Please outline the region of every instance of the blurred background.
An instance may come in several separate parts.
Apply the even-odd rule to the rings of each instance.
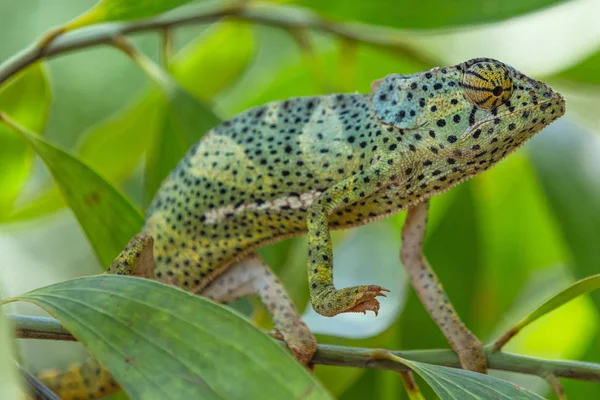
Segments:
[[[173,30],[174,55],[168,67],[179,83],[197,98],[212,105],[219,116],[225,119],[248,107],[287,97],[338,92],[368,92],[370,82],[391,73],[409,73],[457,63],[473,57],[493,57],[553,86],[567,98],[567,114],[497,167],[433,200],[426,244],[426,254],[465,323],[487,343],[545,299],[576,280],[599,272],[600,244],[600,94],[600,2],[596,0],[551,1],[411,1],[310,0],[271,2],[263,11],[275,19],[306,18],[318,14],[361,34],[356,39],[299,27],[290,29],[228,18],[209,24],[186,25]],[[82,159],[132,198],[142,210],[149,202],[143,188],[144,154],[164,124],[164,102],[141,70],[120,52],[104,45],[62,55],[28,71],[30,79],[11,93],[0,93],[0,107],[26,126]],[[320,342],[392,349],[421,349],[448,346],[410,288],[398,256],[403,214],[334,236],[335,280],[338,286],[373,283],[392,289],[378,316],[344,315],[326,319],[315,314],[308,304],[305,238],[287,240],[261,252],[281,277]],[[79,225],[59,193],[45,167],[14,134],[0,126],[0,290],[5,297],[78,276],[100,273],[102,268]],[[507,346],[507,351],[539,357],[600,361],[600,292],[579,298],[531,325]],[[4,61],[51,28],[67,22],[93,5],[94,0],[30,0],[23,2],[0,0],[0,61]],[[318,366],[315,373],[335,396],[344,399],[406,399],[401,380],[394,372]],[[30,371],[65,365],[83,357],[83,350],[72,343],[19,341],[17,351]],[[141,50],[160,64],[160,36],[151,32],[131,36]],[[600,385],[564,380],[565,390],[574,399],[600,398]],[[505,373],[493,373],[551,398],[550,390],[542,379]],[[268,327],[269,320],[257,301],[244,301],[235,306]],[[11,306],[20,313],[42,313],[33,307]],[[209,2],[199,2],[175,13],[201,9]],[[420,384],[426,398],[434,398],[425,384]]]

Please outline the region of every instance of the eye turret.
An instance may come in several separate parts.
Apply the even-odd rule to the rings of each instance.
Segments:
[[[490,109],[495,108],[503,104],[509,100],[512,94],[513,90],[512,78],[508,69],[499,63],[485,61],[474,64],[467,69],[463,74],[462,85],[465,95],[468,100],[479,108],[484,109]]]

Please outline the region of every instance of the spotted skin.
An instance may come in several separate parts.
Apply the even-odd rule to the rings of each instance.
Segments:
[[[353,227],[408,209],[410,219],[423,221],[405,227],[403,236],[414,238],[405,249],[402,256],[420,298],[434,298],[426,307],[460,357],[463,367],[485,372],[485,362],[478,359],[482,348],[469,345],[468,330],[458,330],[456,335],[443,327],[445,319],[434,312],[434,306],[450,308],[449,319],[452,326],[463,326],[434,275],[421,278],[414,273],[423,265],[430,271],[422,256],[420,242],[425,232],[426,209],[414,209],[431,197],[491,167],[565,112],[564,99],[547,86],[494,59],[473,59],[457,65],[409,75],[392,74],[372,84],[372,94],[340,94],[289,99],[250,109],[212,129],[192,148],[162,184],[149,209],[143,232],[154,238],[155,273],[157,279],[199,294],[220,276],[253,257],[257,248],[289,237],[308,234],[308,275],[312,305],[319,314],[330,316],[345,312],[379,311],[378,297],[384,295],[385,289],[373,284],[339,289],[334,286],[332,276],[333,257],[330,230]]]
[[[309,252],[309,276],[312,304],[319,313],[329,315],[366,308],[375,311],[383,288],[370,285],[338,290],[333,287],[330,230],[359,225],[410,207],[490,167],[544,127],[564,113],[564,100],[548,87],[495,60],[475,59],[455,66],[409,75],[391,75],[373,85],[373,94],[350,94],[297,98],[253,108],[216,127],[194,146],[165,181],[151,205],[144,231],[154,237],[158,278],[197,293],[223,271],[265,244],[308,232]],[[481,101],[480,93],[497,99]]]

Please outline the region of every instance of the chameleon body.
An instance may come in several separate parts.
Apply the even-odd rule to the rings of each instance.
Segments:
[[[547,86],[494,59],[474,59],[457,65],[409,75],[390,75],[372,84],[372,94],[341,94],[295,98],[252,108],[210,130],[185,156],[160,187],[148,211],[143,232],[154,239],[155,278],[224,303],[248,294],[259,294],[273,318],[275,327],[298,359],[307,364],[317,345],[277,280],[253,251],[266,244],[306,233],[308,237],[308,271],[311,302],[317,312],[328,317],[345,312],[379,311],[378,297],[386,290],[376,285],[335,288],[332,277],[333,256],[329,230],[356,226],[408,209],[409,213],[403,232],[402,260],[422,301],[455,350],[465,368],[483,372],[487,369],[480,342],[462,324],[421,252],[421,243],[426,229],[427,199],[491,167],[565,112],[564,99]]]

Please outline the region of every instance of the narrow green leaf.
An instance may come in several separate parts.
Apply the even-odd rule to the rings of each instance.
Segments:
[[[28,131],[0,114],[0,120],[6,123],[26,141],[42,159],[54,177],[67,202],[86,234],[102,265],[108,266],[125,245],[139,230],[143,222],[143,218],[139,211],[133,206],[125,196],[88,166],[73,156],[47,142],[42,138]]]
[[[218,124],[220,120],[213,112],[210,107],[194,97],[177,83],[165,72],[150,60],[140,55],[137,61],[140,66],[160,89],[166,100],[166,112],[165,122],[156,136],[154,144],[149,151],[147,156],[145,189],[146,199],[151,199],[163,180],[190,148],[196,142],[211,128]]]
[[[227,308],[201,297],[155,281],[125,276],[103,275],[72,280],[36,290],[11,300],[21,300],[35,303],[57,318],[80,341],[87,347],[114,376],[133,399],[252,399],[288,398],[293,399],[327,399],[331,398],[318,382],[283,348],[241,316]]]
[[[409,367],[429,384],[438,396],[443,400],[532,400],[543,399],[543,397],[522,388],[512,383],[491,376],[464,370],[434,365],[393,357],[393,359]]]
[[[246,69],[256,51],[256,41],[254,28],[251,24],[237,21],[219,23],[209,27],[195,40],[189,44],[176,56],[170,64],[169,69],[175,79],[185,89],[199,99],[209,101],[218,93],[232,84]]]
[[[66,30],[71,30],[96,23],[123,20],[133,20],[148,17],[162,13],[190,2],[192,0],[100,0],[96,5],[86,12],[69,23],[63,28]]]
[[[294,0],[293,2],[312,9],[329,17],[344,20],[348,20],[372,24],[404,28],[428,29],[487,23],[494,21],[498,21],[536,11],[552,5],[561,3],[565,0],[532,0],[528,1],[516,0],[504,0],[500,6],[492,6],[488,2],[477,0],[448,1],[444,0],[431,0],[426,2],[412,1],[405,1],[400,4],[394,0],[380,0],[372,2],[359,0]]]
[[[544,315],[567,303],[575,298],[600,288],[600,275],[595,275],[579,281],[558,293],[546,301],[532,312],[508,330],[495,342],[494,347],[497,350],[501,349],[509,340],[521,331],[525,327]]]
[[[562,119],[553,124],[528,147],[533,166],[571,255],[573,269],[578,280],[598,273],[598,239],[600,237],[600,181],[597,172],[597,161],[600,157],[600,139],[591,132],[587,132],[568,120]],[[600,309],[600,292],[594,292],[591,297]]]
[[[50,101],[50,91],[44,69],[41,63],[36,63],[15,77],[0,88],[0,111],[4,112],[10,116],[28,129],[37,132],[43,132],[47,120]],[[32,162],[32,153],[29,146],[12,133],[8,127],[0,125],[0,189],[0,220],[3,220],[9,216],[12,210],[13,204],[30,174]]]
[[[555,75],[555,77],[578,83],[590,84],[600,84],[600,74],[597,73],[600,68],[600,51],[597,51],[578,63],[563,71]]]
[[[162,99],[156,91],[145,91],[140,98],[115,115],[90,130],[84,137],[78,149],[78,156],[91,167],[113,182],[120,182],[130,176],[134,170],[138,166],[143,155],[148,148],[163,118],[164,109]]]

